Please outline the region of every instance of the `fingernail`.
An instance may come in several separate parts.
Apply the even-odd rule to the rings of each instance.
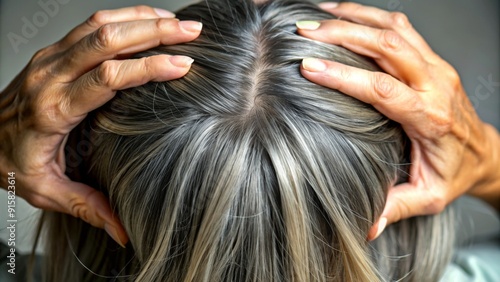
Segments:
[[[327,68],[326,64],[320,60],[319,59],[311,58],[304,58],[302,62],[302,67],[306,70],[312,72],[322,72],[326,70]]]
[[[179,25],[184,31],[191,32],[200,32],[203,26],[201,22],[193,21],[181,21],[180,20]]]
[[[299,29],[308,30],[314,30],[318,29],[321,24],[317,21],[298,21],[297,23],[296,21],[296,25]]]
[[[159,16],[165,18],[171,18],[175,17],[175,14],[169,11],[162,9],[158,8],[154,8],[154,10],[157,14]]]
[[[379,237],[379,236],[384,230],[386,226],[387,222],[387,218],[383,217],[379,219],[378,225],[377,232],[374,238],[374,239]]]
[[[125,245],[121,241],[118,235],[116,228],[111,225],[105,222],[104,229],[111,238],[118,243],[121,247],[125,248]]]
[[[339,3],[337,2],[322,2],[324,3],[319,3],[318,6],[323,9],[333,9],[337,7],[338,7]]]
[[[169,61],[175,66],[185,68],[183,67],[188,67],[195,61],[191,57],[178,55],[173,56],[169,57]]]

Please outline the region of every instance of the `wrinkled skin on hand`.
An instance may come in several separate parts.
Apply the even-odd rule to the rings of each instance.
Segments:
[[[201,23],[190,21],[178,21],[171,12],[144,6],[138,6],[115,10],[99,11],[73,30],[60,41],[37,52],[25,68],[0,95],[0,135],[2,139],[0,146],[0,187],[8,188],[7,173],[15,172],[16,194],[36,207],[67,213],[80,218],[96,227],[103,228],[122,246],[127,242],[128,238],[117,216],[112,213],[108,200],[102,193],[84,184],[71,181],[65,174],[65,163],[64,148],[69,132],[85,118],[88,113],[112,99],[117,90],[141,85],[149,81],[163,81],[183,77],[188,71],[192,62],[191,57],[160,55],[137,59],[124,59],[130,54],[164,44],[174,44],[193,40],[200,34]]]
[[[413,27],[405,15],[398,12],[390,12],[353,3],[327,3],[320,6],[339,18],[320,22],[297,22],[298,33],[312,39],[342,46],[354,52],[373,58],[387,73],[365,71],[335,62],[310,58],[304,59],[301,68],[302,74],[311,81],[340,91],[372,105],[387,117],[400,123],[411,140],[411,164],[409,182],[389,188],[386,206],[379,220],[374,225],[367,236],[370,240],[376,238],[388,224],[413,216],[439,213],[452,201],[466,193],[479,197],[500,210],[500,139],[497,130],[480,120],[467,97],[457,73],[454,68],[435,53]]]

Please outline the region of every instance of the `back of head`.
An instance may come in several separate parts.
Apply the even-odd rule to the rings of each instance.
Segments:
[[[273,1],[258,5],[249,0],[212,0],[193,5],[176,13],[178,19],[203,21],[203,34],[193,42],[174,46],[162,46],[138,55],[143,56],[158,54],[187,55],[195,59],[191,71],[183,78],[171,82],[153,83],[122,91],[106,106],[91,114],[71,136],[76,140],[83,137],[90,142],[92,151],[71,175],[100,189],[109,197],[130,238],[130,244],[125,250],[119,249],[103,232],[71,217],[59,214],[48,214],[48,254],[51,258],[47,276],[49,280],[85,281],[107,276],[144,281],[372,281],[403,278],[418,281],[438,279],[449,256],[448,233],[451,227],[442,225],[448,214],[414,219],[392,226],[373,245],[365,241],[369,228],[382,212],[388,186],[405,178],[406,138],[400,126],[384,117],[372,107],[339,92],[311,83],[300,75],[299,66],[304,57],[319,57],[370,70],[378,70],[371,61],[339,47],[311,41],[296,34],[295,22],[299,20],[323,20],[333,17],[311,4],[300,1]],[[69,242],[61,247],[61,237]]]

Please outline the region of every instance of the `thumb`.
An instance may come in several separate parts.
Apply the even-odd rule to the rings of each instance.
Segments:
[[[81,219],[95,227],[102,228],[110,235],[110,237],[123,247],[128,241],[128,237],[117,215],[113,213],[108,200],[103,193],[87,185],[69,180],[64,180],[51,187],[55,190],[50,194],[55,196],[55,200],[59,207],[58,211],[69,214]]]
[[[415,216],[433,214],[440,212],[444,207],[438,197],[436,191],[414,185],[410,183],[403,183],[390,188],[389,189],[386,204],[380,218],[374,224],[369,231],[367,239],[371,241],[377,238],[384,230],[386,226],[404,219]]]

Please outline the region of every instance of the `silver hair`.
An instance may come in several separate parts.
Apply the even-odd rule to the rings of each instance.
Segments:
[[[373,71],[380,71],[372,61],[340,47],[313,41],[296,34],[296,21],[332,19],[331,15],[306,2],[281,0],[258,4],[248,0],[211,0],[192,5],[176,13],[178,19],[203,21],[204,27],[201,36],[193,42],[172,46],[162,46],[137,55],[178,54],[190,56],[195,60],[190,72],[181,79],[159,83],[152,82],[119,92],[111,102],[91,114],[71,135],[68,147],[83,139],[92,143],[92,152],[70,176],[104,191],[131,239],[126,249],[119,248],[104,232],[68,215],[45,212],[47,254],[46,281],[96,281],[111,277],[125,281],[437,281],[450,259],[454,234],[452,212],[448,210],[438,215],[417,217],[391,225],[373,244],[367,241],[368,230],[382,213],[389,185],[407,178],[409,142],[400,125],[388,119],[372,107],[339,92],[312,83],[301,76],[299,66],[304,57],[318,57]]]

